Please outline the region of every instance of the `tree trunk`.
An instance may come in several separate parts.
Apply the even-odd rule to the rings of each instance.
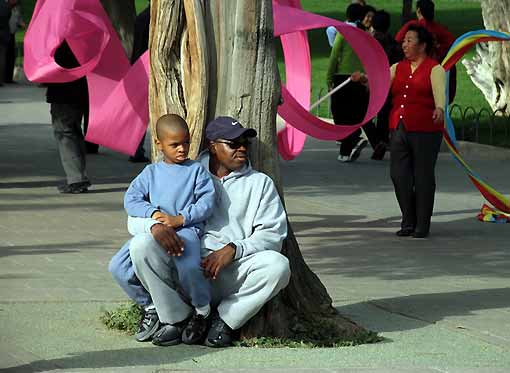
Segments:
[[[475,85],[481,90],[492,109],[506,115],[510,115],[510,42],[490,42],[477,45],[475,55],[471,60],[465,59],[462,62],[466,68],[468,74]],[[498,0],[482,0],[481,5],[485,28],[508,33],[510,29],[510,2]]]
[[[401,21],[402,25],[412,19],[412,5],[413,1],[411,0],[403,0],[403,5],[402,10]]]
[[[128,58],[131,56],[133,45],[134,23],[135,25],[136,12],[134,0],[100,0],[111,21],[113,26],[117,32]]]
[[[259,135],[250,156],[253,166],[271,176],[282,194],[276,145],[276,111],[280,93],[273,33],[272,0],[238,0],[234,3],[221,0],[153,0],[151,6],[151,27],[149,49],[151,53],[150,103],[151,125],[153,134],[155,120],[164,113],[176,113],[186,118],[192,132],[192,158],[198,154],[206,121],[220,115],[229,115],[239,120],[242,124],[256,129]],[[320,317],[337,317],[326,289],[304,261],[293,232],[289,224],[289,233],[284,245],[283,253],[289,258],[292,274],[290,285],[242,328],[241,336],[245,338],[255,336],[290,336],[306,322]],[[338,324],[343,337],[352,335],[363,329],[341,317]]]

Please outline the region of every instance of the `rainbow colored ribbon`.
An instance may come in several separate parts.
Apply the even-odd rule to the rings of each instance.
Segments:
[[[506,213],[510,213],[510,200],[487,183],[470,167],[462,157],[456,146],[456,139],[454,126],[447,106],[445,110],[445,127],[444,138],[447,145],[451,151],[454,158],[466,171],[470,179],[486,200],[499,210]],[[447,71],[457,63],[474,44],[489,41],[510,41],[510,34],[489,30],[479,30],[466,33],[457,39],[451,47],[443,61],[442,65]],[[447,103],[449,94],[449,72],[447,72],[446,91]]]

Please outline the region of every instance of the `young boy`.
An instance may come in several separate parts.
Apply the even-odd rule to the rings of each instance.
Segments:
[[[197,343],[204,338],[206,330],[206,319],[210,312],[211,289],[209,281],[205,278],[201,267],[200,246],[200,235],[206,219],[211,215],[214,202],[214,184],[208,173],[199,163],[188,159],[190,140],[189,130],[185,121],[177,115],[169,114],[159,118],[156,125],[157,138],[155,142],[164,157],[163,161],[149,165],[133,180],[125,195],[124,206],[129,216],[154,219],[154,224],[162,224],[173,227],[181,241],[181,251],[169,253],[172,257],[178,273],[180,283],[195,309],[193,315],[182,332],[182,342],[189,344]],[[157,293],[158,289],[148,289],[143,275],[136,274],[149,293]],[[157,331],[153,338],[153,343],[158,344]],[[154,305],[157,313],[158,305],[157,299]]]

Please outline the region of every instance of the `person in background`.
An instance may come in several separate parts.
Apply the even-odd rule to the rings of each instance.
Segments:
[[[391,156],[390,173],[394,186],[395,192],[402,214],[401,229],[395,233],[400,237],[426,238],[429,234],[435,194],[435,166],[440,148],[444,127],[445,91],[445,72],[441,65],[428,55],[433,49],[433,37],[424,27],[410,24],[403,41],[404,60],[391,66],[391,84],[392,104],[390,116],[390,150]],[[351,79],[366,83],[366,77],[357,71]]]
[[[331,110],[335,124],[348,125],[352,125],[362,122],[367,109],[369,100],[369,93],[366,87],[358,82],[351,82],[331,96]],[[337,34],[334,45],[331,52],[327,74],[327,82],[329,91],[350,77],[353,72],[362,69],[361,62],[350,45],[345,40],[341,34]],[[367,140],[361,137],[361,129],[357,129],[351,134],[345,138],[336,142],[340,144],[340,150],[337,160],[343,162],[352,162],[357,160],[360,155],[362,150],[367,144]],[[347,17],[347,24],[353,27],[361,27],[360,24],[365,14],[363,6],[358,4],[350,4],[347,9],[346,13]],[[375,126],[371,121],[362,126],[373,147],[379,142],[375,139]]]
[[[326,28],[326,33],[329,45],[331,46],[329,47],[333,47],[333,46],[337,32],[336,28],[334,26],[330,26]],[[352,4],[358,4],[364,7],[366,4],[365,0],[352,0],[351,3]]]
[[[88,109],[88,90],[86,78],[82,77],[74,81],[65,83],[47,83],[46,99],[50,106],[51,119],[58,150],[63,168],[66,175],[66,183],[57,187],[59,192],[75,194],[86,192],[91,184],[86,171],[85,143],[81,127],[82,120]],[[79,66],[79,64],[66,41],[64,41],[55,51],[55,60],[61,67],[70,68]]]
[[[369,5],[364,5],[364,10],[365,14],[361,23],[365,30],[369,31],[372,25],[372,19],[376,11],[377,10],[373,7]]]
[[[132,66],[148,49],[150,22],[150,3],[142,12],[137,15],[135,22],[134,33],[133,48],[130,62]],[[144,141],[145,143],[146,134],[144,134],[138,146],[134,155],[129,157],[129,162],[140,163],[146,163],[151,161],[145,156]]]
[[[451,46],[455,41],[455,36],[443,25],[435,21],[435,3],[431,0],[418,0],[416,4],[416,13],[418,20],[412,20],[403,25],[399,32],[396,34],[395,38],[398,43],[402,43],[408,29],[412,25],[418,25],[424,27],[433,36],[433,44],[430,56],[440,63],[442,62]],[[449,98],[450,104],[454,100],[456,93],[456,89],[457,71],[455,65],[450,69],[449,90]]]
[[[11,15],[11,8],[12,8],[10,0],[0,0],[0,86],[4,86],[3,85],[5,78],[6,65],[7,61],[7,53],[10,37],[11,36],[9,23]]]
[[[391,24],[391,17],[389,13],[383,10],[379,10],[374,13],[371,27],[369,31],[371,34],[379,43],[384,50],[389,60],[390,66],[399,61],[403,58],[401,47],[395,40],[392,35],[388,32]],[[389,144],[389,115],[391,107],[391,96],[389,93],[385,103],[377,115],[377,122],[376,127],[377,137],[379,141],[375,148],[371,158],[374,160],[381,160],[383,159]]]
[[[11,10],[11,16],[9,22],[10,34],[11,32],[9,43],[7,48],[5,70],[5,83],[14,83],[13,77],[14,73],[14,70],[17,54],[15,35],[19,28],[25,28],[26,26],[22,18],[19,6],[17,0],[10,0],[10,4],[14,4]]]

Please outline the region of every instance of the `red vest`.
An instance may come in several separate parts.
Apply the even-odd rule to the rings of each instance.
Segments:
[[[438,64],[435,60],[427,57],[412,74],[411,69],[411,63],[407,60],[398,63],[391,88],[392,100],[392,108],[390,114],[390,129],[396,129],[398,125],[399,121],[403,121],[406,131],[413,132],[439,132],[443,131],[443,123],[434,123],[432,118],[435,106],[430,76],[432,68]]]

